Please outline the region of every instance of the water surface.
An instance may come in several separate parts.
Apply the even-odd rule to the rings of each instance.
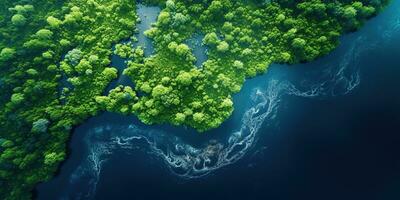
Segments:
[[[135,118],[108,113],[90,119],[75,130],[70,143],[70,157],[61,168],[60,174],[50,181],[38,186],[38,199],[318,199],[399,199],[400,171],[400,135],[400,88],[400,69],[398,59],[400,55],[400,1],[393,1],[387,10],[367,23],[360,31],[341,37],[341,46],[329,55],[310,63],[291,66],[273,64],[266,74],[247,81],[240,93],[234,96],[235,110],[232,117],[219,128],[203,134],[198,134],[192,129],[165,125],[145,126]]]

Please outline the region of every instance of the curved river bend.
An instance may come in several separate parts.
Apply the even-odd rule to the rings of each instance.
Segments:
[[[400,86],[400,66],[397,60],[400,56],[400,1],[394,1],[383,13],[370,21],[358,32],[346,35],[341,38],[341,45],[329,55],[310,63],[291,66],[273,64],[266,74],[247,81],[240,93],[234,96],[235,110],[232,117],[220,127],[207,133],[199,134],[188,128],[163,125],[157,126],[145,126],[133,116],[123,116],[107,112],[91,119],[74,130],[70,145],[70,158],[61,166],[60,174],[52,180],[37,187],[37,199],[133,199],[188,198],[192,199],[217,198],[254,198],[290,199],[309,190],[313,191],[324,184],[334,192],[331,199],[346,199],[339,195],[348,192],[348,199],[353,195],[357,199],[357,190],[347,191],[332,179],[324,182],[317,177],[324,173],[309,166],[314,173],[309,173],[304,166],[308,166],[308,158],[319,159],[321,152],[307,151],[307,146],[299,147],[295,145],[309,145],[310,148],[317,143],[329,146],[336,141],[338,146],[347,146],[343,141],[351,140],[353,119],[365,114],[368,108],[382,110],[391,108],[393,113],[400,113],[400,91],[396,86]],[[153,50],[150,41],[143,35],[143,31],[148,29],[159,13],[159,8],[139,5],[138,13],[142,21],[139,25],[138,44],[146,47],[146,55],[151,55]],[[196,48],[194,52],[198,59],[197,66],[207,59],[205,53],[206,49],[200,45],[201,36],[197,35],[188,43]],[[128,78],[120,74],[119,79],[111,83],[108,90],[120,84],[133,85]],[[118,67],[120,72],[126,67],[125,61],[113,55],[112,65]],[[290,149],[301,149],[304,153],[293,153]],[[301,170],[304,176],[294,174],[293,170]],[[337,166],[345,166],[339,158]],[[265,186],[268,194],[260,194]],[[196,196],[188,196],[200,191],[205,190]],[[295,143],[293,138],[304,139]],[[326,156],[330,158],[335,157],[328,152]],[[319,146],[316,151],[326,148]],[[301,185],[293,185],[297,180]],[[294,181],[289,175],[297,177]]]

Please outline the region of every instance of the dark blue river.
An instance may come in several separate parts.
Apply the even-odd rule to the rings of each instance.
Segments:
[[[59,174],[50,181],[39,185],[35,191],[38,200],[90,199],[273,199],[342,200],[353,199],[374,200],[400,200],[400,1],[396,0],[381,14],[367,22],[361,30],[343,36],[339,47],[330,54],[311,63],[290,66],[273,64],[267,73],[247,81],[240,93],[234,96],[235,110],[232,117],[217,129],[200,134],[189,128],[164,125],[150,126],[143,125],[133,116],[126,116],[110,113],[104,113],[89,120],[75,129],[69,147],[70,155],[61,167]],[[157,8],[139,7],[139,14],[142,20],[138,33],[139,45],[145,45],[148,56],[152,51],[151,44],[139,33],[148,28],[159,12]],[[194,52],[198,58],[198,67],[207,58],[203,52],[207,50],[198,43],[190,41],[197,48]],[[114,56],[112,65],[117,67],[122,71],[125,66],[124,60]],[[121,77],[110,85],[110,89],[119,84],[131,85],[127,77]],[[193,40],[200,40],[202,36],[196,35]]]

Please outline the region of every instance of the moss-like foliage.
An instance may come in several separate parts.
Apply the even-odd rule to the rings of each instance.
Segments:
[[[17,1],[13,0],[3,0],[0,6],[0,74],[0,146],[0,199],[29,199],[34,185],[41,181],[48,180],[56,170],[59,163],[65,159],[66,143],[72,128],[98,112],[100,108],[94,97],[101,95],[110,81],[117,77],[117,70],[109,66],[112,45],[133,34],[133,27],[137,20],[134,2],[127,0],[110,1],[106,0],[72,0],[68,1],[54,0]],[[23,19],[24,25],[16,21]],[[15,14],[24,16],[15,18]]]
[[[162,9],[155,25],[145,33],[153,42],[156,51],[149,57],[144,57],[143,48],[134,47],[134,42],[116,45],[116,53],[129,60],[127,69],[123,73],[131,78],[135,88],[119,86],[104,97],[106,87],[118,75],[117,70],[109,65],[113,45],[131,37],[139,20],[136,13],[136,0],[2,0],[0,9],[0,199],[30,199],[30,192],[37,183],[51,178],[61,161],[65,159],[66,143],[72,128],[98,112],[106,110],[127,114],[134,114],[145,124],[164,123],[190,126],[202,132],[217,127],[230,116],[234,108],[231,95],[240,91],[245,79],[265,72],[270,63],[295,63],[312,60],[328,53],[337,46],[339,36],[344,32],[356,30],[368,18],[376,14],[387,4],[387,0],[277,0],[273,1],[255,0],[238,1],[220,0],[174,0],[163,1],[149,0],[144,3],[159,5]],[[199,34],[204,35],[203,43],[207,48],[208,60],[199,67],[195,66],[193,51],[187,44],[188,39]]]
[[[355,30],[362,24],[363,20],[375,14],[380,7],[374,2],[362,1],[334,1],[326,2],[318,0],[297,2],[293,1],[278,1],[274,2],[256,1],[232,1],[228,0],[208,1],[179,1],[167,0],[154,27],[144,33],[155,43],[155,54],[147,58],[130,44],[117,46],[116,53],[130,60],[124,74],[129,76],[135,84],[135,90],[142,94],[131,106],[129,112],[138,116],[141,121],[147,124],[162,123],[171,123],[177,125],[186,125],[202,131],[217,127],[230,116],[234,108],[231,95],[239,92],[246,78],[250,78],[266,71],[270,63],[296,63],[304,61],[310,61],[329,52],[336,47],[340,34],[344,31]],[[196,68],[193,52],[186,43],[192,37],[199,34],[204,35],[203,43],[207,48],[208,59],[200,68]],[[109,111],[118,111],[122,108],[114,107]]]

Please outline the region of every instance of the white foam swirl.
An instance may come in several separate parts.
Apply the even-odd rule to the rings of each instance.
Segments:
[[[243,114],[240,127],[236,130],[232,130],[228,139],[219,141],[211,140],[201,147],[196,147],[183,141],[178,137],[164,131],[138,125],[115,126],[105,125],[89,132],[85,138],[88,151],[86,158],[73,173],[70,180],[70,184],[75,184],[85,177],[89,179],[87,183],[89,190],[83,193],[85,198],[93,196],[96,189],[96,185],[100,178],[102,166],[117,149],[124,149],[127,153],[139,150],[144,151],[160,159],[174,175],[187,179],[203,177],[221,168],[236,162],[248,154],[255,145],[259,135],[259,129],[263,126],[273,122],[278,114],[279,107],[285,96],[294,96],[306,98],[325,98],[348,94],[356,88],[361,82],[359,59],[361,54],[377,46],[378,42],[373,42],[365,37],[359,37],[350,44],[348,49],[343,55],[338,64],[328,64],[322,68],[325,70],[307,74],[300,80],[294,81],[274,79],[269,80],[266,88],[255,88],[251,96],[252,106]],[[383,41],[393,38],[392,34],[400,32],[400,18],[396,18],[382,36]],[[107,135],[103,133],[112,133],[105,137],[92,137],[96,135]]]
[[[340,69],[332,76],[332,79],[316,84],[309,85],[308,90],[300,90],[294,84],[287,81],[274,80],[270,80],[267,89],[256,88],[251,97],[253,106],[246,111],[243,115],[240,128],[236,131],[232,131],[227,141],[219,141],[211,140],[202,147],[195,147],[182,141],[179,137],[161,130],[151,129],[144,129],[139,126],[133,125],[117,127],[113,127],[109,130],[106,128],[99,127],[94,131],[90,132],[86,137],[91,139],[87,142],[88,151],[87,158],[74,173],[70,180],[75,180],[83,176],[92,178],[87,182],[88,190],[84,196],[88,197],[95,193],[97,182],[99,181],[102,165],[113,153],[116,148],[124,149],[128,152],[140,149],[158,157],[173,174],[185,179],[192,179],[202,177],[208,175],[216,170],[236,162],[242,158],[255,146],[258,136],[258,132],[264,122],[271,122],[277,115],[279,106],[283,95],[293,95],[303,97],[320,97],[331,93],[338,85],[345,86],[340,89],[342,94],[347,94],[359,84],[359,78],[358,71],[356,71],[348,77],[343,68],[350,66],[346,60],[353,58],[353,56],[347,56],[343,61],[345,64],[340,65]],[[99,139],[91,135],[104,133],[106,132],[112,132],[111,137]]]

